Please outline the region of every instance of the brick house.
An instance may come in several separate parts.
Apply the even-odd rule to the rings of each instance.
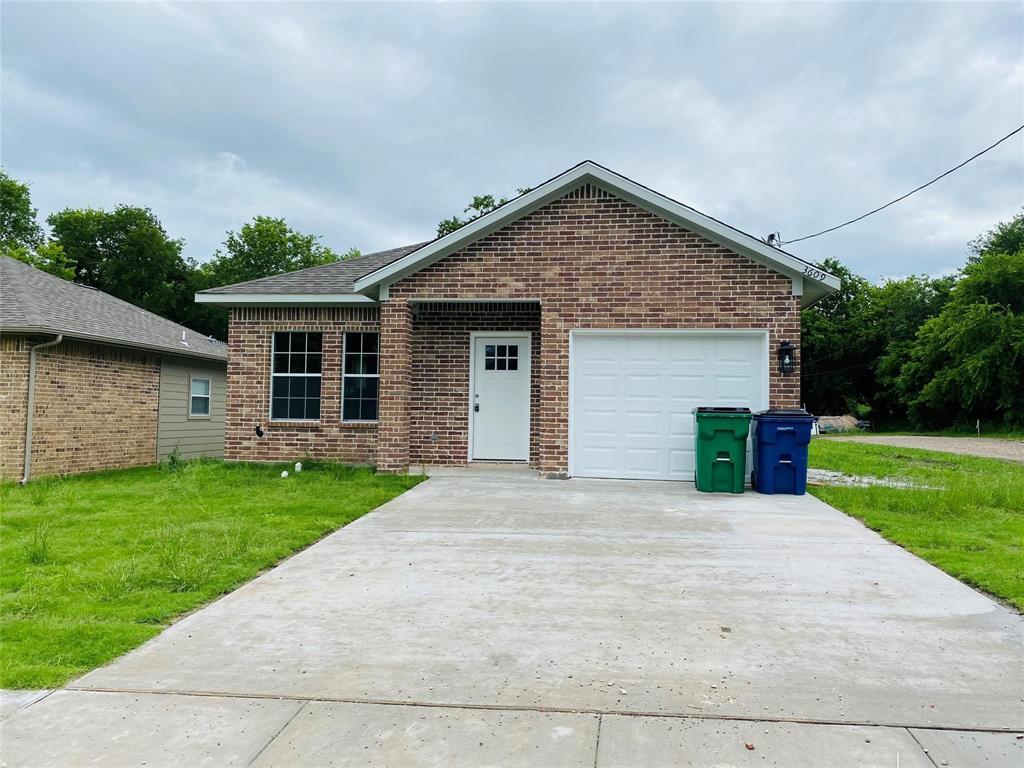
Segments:
[[[100,291],[55,277],[7,256],[0,256],[0,479],[11,480],[153,464],[176,450],[184,457],[223,456],[227,346]]]
[[[226,457],[233,460],[288,460],[307,455],[374,464],[383,472],[405,472],[410,466],[488,461],[524,462],[550,475],[693,480],[693,406],[734,405],[756,409],[799,405],[799,367],[783,372],[778,361],[784,344],[799,346],[801,308],[839,288],[837,277],[592,162],[584,162],[443,238],[352,260],[204,291],[196,300],[230,307]]]

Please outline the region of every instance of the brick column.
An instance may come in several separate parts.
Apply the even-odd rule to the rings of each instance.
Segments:
[[[568,328],[556,312],[542,305],[541,314],[541,332],[540,380],[541,384],[539,455],[538,468],[547,475],[564,477],[568,470]]]
[[[377,467],[379,473],[405,473],[409,466],[411,331],[412,319],[409,301],[396,299],[383,302],[380,308],[380,362]]]

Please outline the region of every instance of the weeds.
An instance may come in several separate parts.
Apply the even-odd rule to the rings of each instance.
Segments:
[[[48,521],[36,523],[27,539],[21,545],[26,562],[35,565],[42,565],[48,563],[51,558],[51,549],[53,534],[53,524]]]

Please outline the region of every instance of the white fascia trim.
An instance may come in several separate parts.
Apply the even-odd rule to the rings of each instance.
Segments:
[[[216,304],[231,306],[259,306],[263,305],[294,306],[342,305],[346,304],[377,305],[377,300],[361,294],[281,294],[233,293],[229,294],[195,293],[195,303]]]
[[[586,161],[507,204],[447,235],[357,280],[354,285],[354,291],[362,292],[381,284],[390,284],[504,226],[509,220],[521,217],[563,195],[566,191],[587,181],[592,181],[627,200],[718,242],[727,244],[738,252],[792,278],[799,277],[820,285],[820,291],[806,290],[811,287],[805,284],[805,298],[818,298],[840,288],[840,279],[753,237],[728,226],[592,162]]]

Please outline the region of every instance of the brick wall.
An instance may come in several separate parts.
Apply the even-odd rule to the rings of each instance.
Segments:
[[[541,307],[538,379],[542,384],[539,409],[533,413],[538,423],[536,464],[544,471],[558,473],[567,471],[568,417],[568,331],[578,328],[735,328],[768,329],[771,350],[784,338],[799,344],[799,302],[787,277],[590,185],[585,186],[391,286],[390,301],[402,303],[412,299],[522,298],[539,299]],[[783,377],[772,364],[770,379],[770,400],[773,407],[799,405],[799,371]],[[389,392],[382,387],[382,414],[388,407]]]
[[[475,331],[533,331],[532,356],[531,413],[539,413],[541,388],[538,373],[540,357],[540,313],[537,304],[515,303],[444,303],[417,304],[413,317],[411,361],[411,397],[409,430],[410,456],[412,463],[441,464],[457,464],[466,462],[468,451],[470,332]],[[534,418],[531,422],[530,455],[536,458],[539,448],[540,423]]]
[[[39,352],[37,358],[32,455],[32,477],[154,464],[156,459],[159,376],[159,358],[153,355],[98,345],[66,341],[59,345]],[[20,428],[20,438],[4,426],[3,475],[7,478],[20,477],[23,470],[25,411],[27,405],[28,345],[22,351],[9,349],[16,341],[4,340],[3,353],[4,372],[0,381],[4,396],[12,386],[11,403],[19,403],[11,412],[16,428]],[[4,423],[8,416],[5,397]],[[17,457],[10,448],[16,444]]]
[[[377,441],[377,424],[346,424],[341,422],[341,384],[343,333],[347,331],[379,331],[379,310],[375,307],[272,308],[232,308],[229,329],[228,391],[226,413],[225,458],[230,460],[285,461],[299,459],[306,455],[355,463],[374,463]],[[321,418],[319,423],[269,420],[272,335],[273,331],[319,331],[323,333],[323,346],[321,394]],[[257,424],[261,425],[265,435],[258,438],[254,431]]]
[[[27,410],[27,387],[30,341],[24,337],[2,336],[0,340],[0,479],[19,479],[23,472],[23,461],[25,426]]]

